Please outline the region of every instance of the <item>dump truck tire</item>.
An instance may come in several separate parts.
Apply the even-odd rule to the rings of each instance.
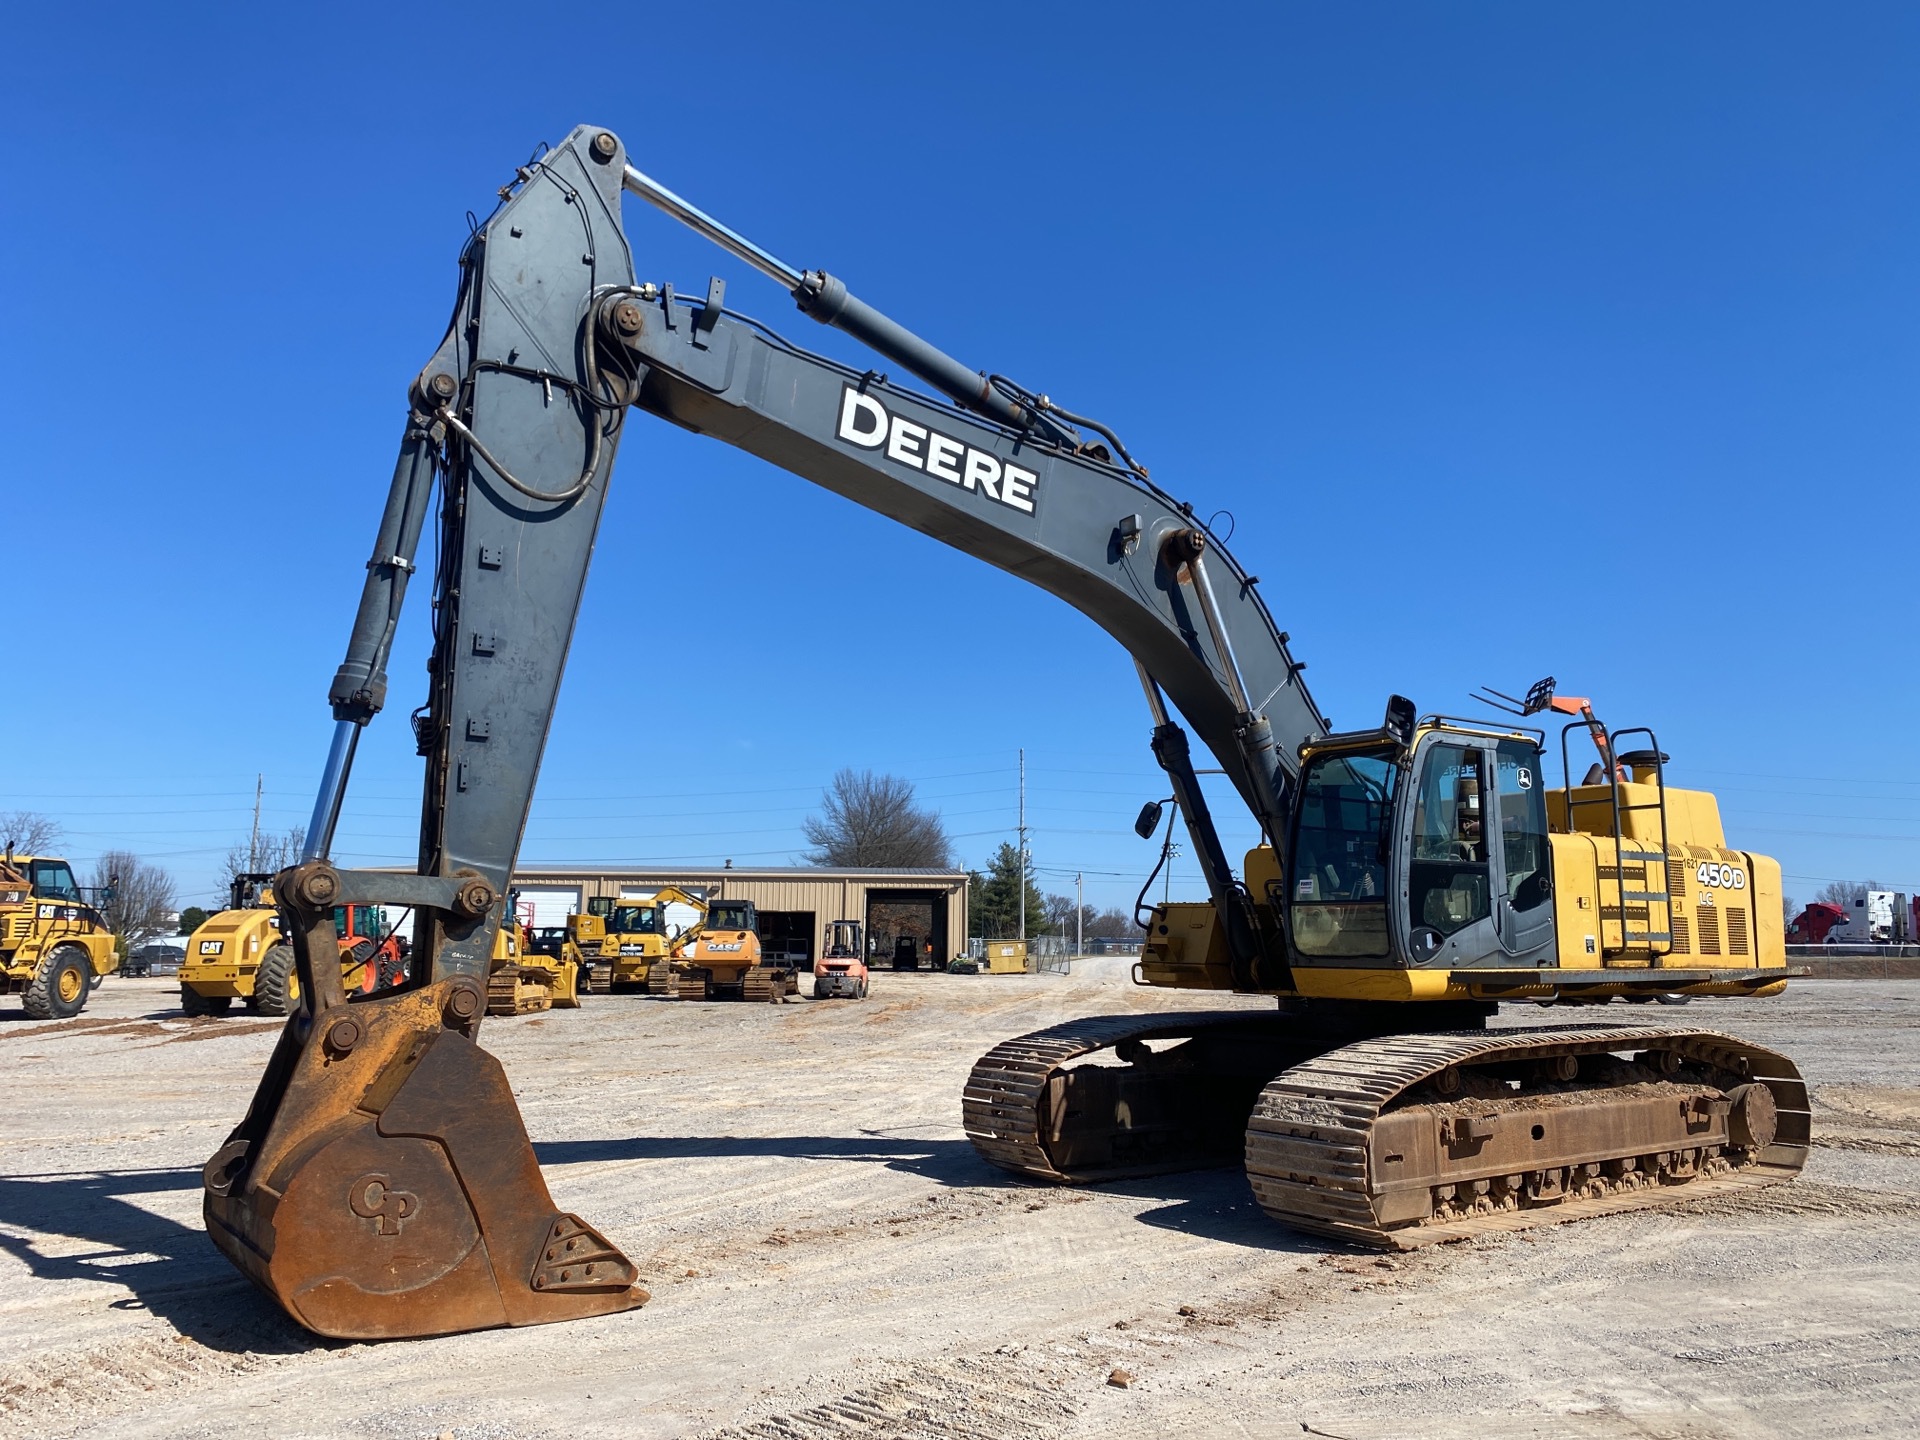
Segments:
[[[37,1019],[67,1019],[80,1013],[92,988],[92,966],[90,954],[80,946],[64,945],[56,948],[43,959],[23,997],[24,1009],[29,1017]]]
[[[254,1007],[259,1013],[271,1016],[285,1016],[299,1003],[299,991],[294,952],[291,946],[283,943],[270,947],[262,958],[255,980]]]
[[[204,996],[187,985],[181,987],[181,1002],[184,1013],[191,1017],[205,1017],[223,1014],[230,1008],[233,996]]]

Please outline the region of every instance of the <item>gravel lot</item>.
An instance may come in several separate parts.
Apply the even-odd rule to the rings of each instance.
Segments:
[[[482,1041],[506,1063],[555,1195],[635,1256],[655,1299],[637,1312],[569,1325],[370,1346],[316,1341],[289,1323],[230,1269],[200,1230],[198,1169],[243,1109],[277,1028],[260,1019],[185,1020],[166,981],[109,980],[78,1020],[40,1024],[0,1011],[0,1080],[10,1101],[0,1211],[0,1433],[44,1436],[448,1436],[1057,1437],[1145,1435],[1401,1437],[1728,1437],[1913,1435],[1920,1421],[1920,983],[1809,981],[1783,999],[1610,1010],[1607,1018],[1725,1028],[1793,1054],[1816,1089],[1816,1151],[1801,1181],[1761,1193],[1384,1258],[1293,1235],[1263,1218],[1238,1174],[1219,1170],[1074,1192],[1015,1183],[977,1160],[957,1124],[960,1087],[973,1058],[999,1039],[1079,1014],[1180,1007],[1179,997],[1132,988],[1122,962],[1089,962],[1068,978],[878,975],[869,1001],[695,1005],[596,995],[579,1011],[487,1023]],[[1569,1013],[1518,1007],[1502,1023],[1546,1024]]]

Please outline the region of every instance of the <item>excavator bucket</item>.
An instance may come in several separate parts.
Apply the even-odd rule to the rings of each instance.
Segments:
[[[461,973],[424,986],[328,1005],[324,983],[303,987],[323,1002],[292,1014],[247,1116],[204,1169],[207,1232],[226,1255],[301,1324],[320,1335],[345,1339],[389,1339],[566,1320],[632,1309],[649,1299],[627,1257],[589,1225],[553,1205],[501,1065],[473,1041],[486,1004],[482,980]],[[296,950],[325,938],[319,925],[311,936],[296,931]]]

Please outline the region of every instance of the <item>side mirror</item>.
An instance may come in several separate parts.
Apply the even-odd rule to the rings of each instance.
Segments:
[[[1150,801],[1141,808],[1134,825],[1135,832],[1141,839],[1151,839],[1158,827],[1163,814],[1163,807],[1160,802]]]
[[[1414,703],[1405,697],[1393,694],[1388,700],[1382,727],[1394,741],[1404,748],[1411,745],[1416,727],[1417,713]]]

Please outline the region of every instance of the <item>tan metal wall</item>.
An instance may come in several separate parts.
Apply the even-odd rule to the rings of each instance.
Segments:
[[[948,951],[963,952],[967,942],[967,876],[963,873],[866,872],[801,874],[732,869],[691,868],[675,870],[649,867],[642,869],[537,869],[516,873],[512,885],[532,889],[579,886],[584,899],[602,896],[618,898],[624,890],[641,890],[673,884],[691,890],[705,890],[710,898],[750,899],[759,909],[773,911],[805,911],[814,913],[816,932],[832,919],[866,919],[869,891],[921,890],[945,893]]]

